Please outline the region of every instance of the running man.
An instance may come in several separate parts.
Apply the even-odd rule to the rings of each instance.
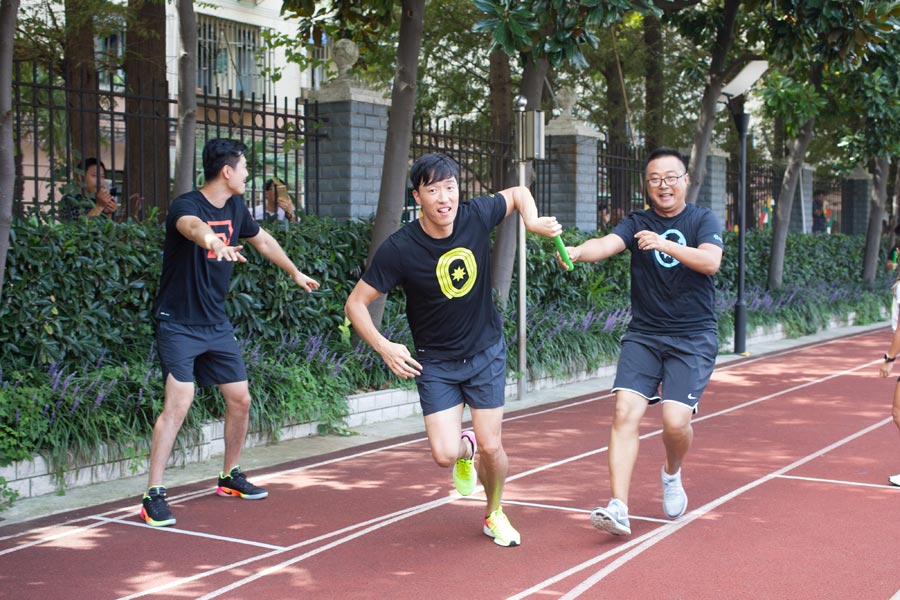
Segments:
[[[535,201],[527,187],[515,187],[490,195],[459,202],[459,167],[451,158],[440,154],[428,154],[415,161],[410,170],[414,199],[421,207],[421,216],[393,234],[378,248],[368,268],[346,302],[345,311],[357,333],[378,352],[392,372],[402,379],[416,378],[425,425],[433,459],[440,467],[453,467],[453,482],[462,496],[472,494],[479,479],[487,497],[483,532],[501,546],[517,546],[522,542],[519,534],[502,511],[501,498],[509,463],[500,438],[505,398],[506,354],[501,318],[492,301],[490,262],[490,233],[503,219],[517,209],[529,231],[552,238],[563,230],[554,217],[538,217]],[[398,285],[406,292],[406,311],[415,347],[416,359],[406,346],[386,339],[376,328],[366,307]],[[461,430],[464,405],[469,405],[474,432]],[[477,470],[473,462],[477,450]]]
[[[572,261],[597,262],[628,249],[630,253],[632,319],[623,338],[613,389],[616,399],[608,456],[612,498],[606,507],[596,507],[591,514],[591,525],[616,535],[631,534],[628,511],[629,487],[639,448],[639,424],[649,405],[662,402],[663,440],[667,457],[661,471],[664,513],[672,520],[685,514],[688,502],[681,480],[681,467],[693,439],[691,420],[712,373],[718,349],[713,277],[720,267],[723,250],[720,225],[709,209],[684,202],[689,181],[685,163],[678,152],[663,147],[652,152],[645,163],[645,178],[651,208],[630,213],[608,234],[567,250]]]
[[[205,144],[202,156],[205,180],[203,187],[180,196],[173,201],[167,216],[161,282],[155,310],[158,352],[165,384],[164,407],[154,426],[150,456],[148,492],[142,498],[142,519],[152,526],[174,525],[176,521],[167,503],[163,477],[165,467],[186,414],[194,399],[194,380],[201,386],[218,385],[226,404],[224,429],[225,443],[224,468],[218,479],[217,495],[255,500],[265,498],[268,491],[249,482],[239,466],[239,457],[248,430],[250,398],[246,369],[232,326],[225,313],[225,301],[234,262],[247,262],[237,238],[246,239],[263,256],[285,271],[299,287],[309,292],[319,287],[319,283],[300,272],[275,239],[258,225],[241,198],[248,175],[244,144],[236,140],[212,139]]]

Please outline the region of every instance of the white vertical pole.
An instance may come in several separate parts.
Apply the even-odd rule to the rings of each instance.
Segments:
[[[519,400],[524,400],[526,394],[527,376],[526,343],[526,235],[524,220],[520,214],[517,227],[518,249],[518,367],[519,375],[517,383],[517,395]],[[518,184],[526,187],[526,170],[525,109],[528,101],[520,95],[516,100],[517,115],[518,157]]]

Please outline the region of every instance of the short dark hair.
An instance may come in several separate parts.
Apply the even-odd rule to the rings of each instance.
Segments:
[[[681,153],[674,149],[666,147],[660,147],[650,152],[650,153],[645,160],[644,165],[644,172],[645,172],[650,162],[662,157],[668,156],[672,156],[678,159],[682,164],[686,171],[687,169],[687,162]]]
[[[78,168],[81,173],[86,173],[86,171],[89,167],[99,165],[105,172],[106,170],[104,163],[95,157],[86,157],[79,163]]]
[[[283,181],[278,177],[268,178],[264,185],[264,191],[268,191],[278,185],[285,185]]]
[[[235,168],[241,158],[247,150],[246,146],[238,140],[221,138],[215,138],[207,141],[202,152],[202,159],[204,171],[204,178],[207,183],[218,177],[222,169],[227,165]]]
[[[426,185],[438,181],[442,181],[454,177],[459,182],[460,170],[458,164],[451,158],[443,154],[434,153],[425,155],[415,161],[410,170],[410,181],[414,189],[418,190],[421,185]]]

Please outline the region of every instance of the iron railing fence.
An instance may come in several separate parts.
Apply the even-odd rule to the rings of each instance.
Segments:
[[[14,214],[21,217],[33,211],[56,216],[59,202],[66,193],[79,191],[77,167],[83,158],[98,157],[104,164],[109,185],[118,192],[121,218],[144,218],[153,207],[164,215],[171,200],[177,118],[177,99],[168,97],[165,81],[127,91],[109,81],[92,91],[67,87],[63,74],[32,62],[15,62],[13,84],[13,121],[16,158],[16,184],[14,198]],[[235,137],[247,144],[249,178],[245,198],[251,209],[263,201],[264,182],[274,176],[285,181],[298,208],[314,213],[319,211],[319,180],[318,143],[326,134],[317,132],[318,105],[310,100],[236,95],[230,92],[198,96],[196,153],[191,167],[197,183],[201,184],[203,143],[213,137]],[[126,201],[136,195],[143,198],[139,204]]]
[[[613,144],[603,140],[598,140],[597,208],[598,209],[598,228],[609,228],[616,225],[623,217],[632,211],[644,208],[646,203],[643,187],[645,149],[625,144]],[[610,223],[603,223],[601,216],[603,209],[609,209]]]

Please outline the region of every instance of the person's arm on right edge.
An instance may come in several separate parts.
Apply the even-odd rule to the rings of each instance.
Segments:
[[[378,290],[360,279],[356,285],[345,303],[345,312],[355,330],[363,340],[367,342],[381,357],[394,374],[403,379],[413,378],[421,373],[422,367],[411,355],[410,351],[405,345],[392,342],[383,336],[375,326],[368,311],[368,306],[381,294]]]

